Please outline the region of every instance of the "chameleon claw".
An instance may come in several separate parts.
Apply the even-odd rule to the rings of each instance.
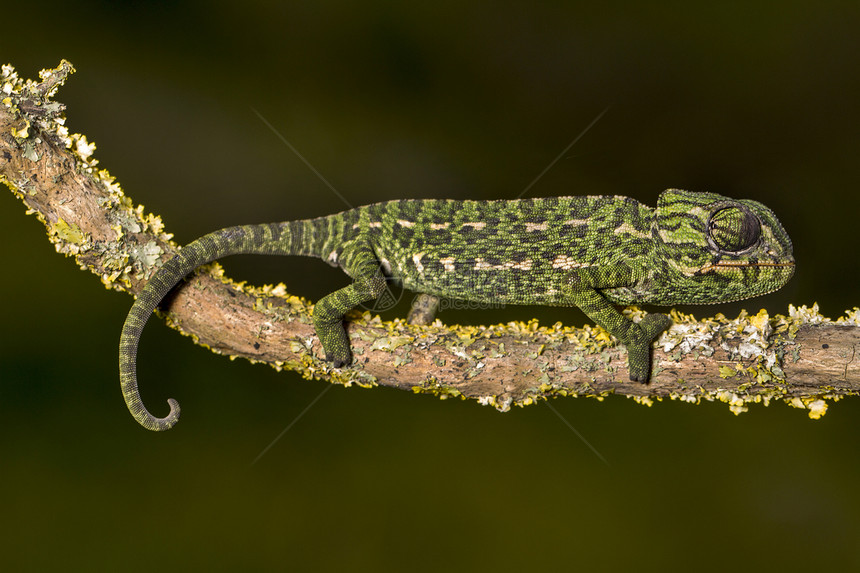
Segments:
[[[646,378],[644,381],[640,379],[640,375],[632,372],[629,375],[629,377],[630,381],[635,382],[641,382],[647,385],[648,381]]]
[[[325,359],[326,361],[332,363],[333,368],[340,368],[346,366],[351,363],[350,357],[345,358],[338,358],[331,354],[326,352]]]
[[[650,367],[651,365],[649,360],[646,368],[640,371],[638,367],[631,364],[629,366],[630,372],[629,377],[632,382],[640,383],[646,385],[650,382]]]

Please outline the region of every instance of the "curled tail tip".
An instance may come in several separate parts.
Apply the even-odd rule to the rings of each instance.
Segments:
[[[151,431],[165,431],[171,429],[179,420],[181,410],[178,402],[174,399],[168,399],[167,401],[170,407],[169,413],[164,418],[158,418],[148,414],[141,419],[139,417],[137,420],[142,426]]]

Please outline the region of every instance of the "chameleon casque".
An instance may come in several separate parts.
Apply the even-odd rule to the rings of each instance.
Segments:
[[[179,404],[170,398],[168,415],[161,419],[150,414],[142,403],[136,380],[136,350],[145,323],[167,292],[198,266],[232,254],[304,255],[318,257],[346,272],[354,282],[320,299],[313,308],[313,323],[328,361],[338,368],[351,364],[350,343],[343,324],[345,312],[380,295],[388,279],[398,280],[407,289],[440,297],[509,304],[577,306],[627,348],[630,380],[646,383],[651,371],[651,344],[672,322],[666,314],[649,314],[637,324],[622,315],[612,304],[650,303],[660,305],[721,303],[766,294],[782,287],[795,272],[791,241],[773,212],[754,200],[733,200],[716,194],[669,189],[660,194],[656,209],[622,196],[582,196],[493,201],[447,200],[398,200],[368,205],[321,218],[220,229],[189,243],[152,276],[132,306],[122,330],[119,351],[120,378],[125,401],[133,417],[147,429],[158,431],[171,428],[179,419]]]

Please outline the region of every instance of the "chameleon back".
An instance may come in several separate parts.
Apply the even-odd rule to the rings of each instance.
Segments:
[[[566,277],[571,271],[583,268],[602,268],[623,264],[643,269],[655,253],[651,233],[654,211],[631,198],[615,196],[583,196],[496,201],[406,200],[366,206],[360,225],[366,228],[385,273],[398,279],[410,290],[447,297],[499,303],[553,305],[573,305],[565,291]]]

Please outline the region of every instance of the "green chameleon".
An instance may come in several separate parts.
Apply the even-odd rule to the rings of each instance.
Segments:
[[[136,380],[136,350],[145,323],[165,295],[196,267],[231,254],[312,255],[343,269],[354,282],[320,299],[313,308],[313,323],[326,357],[336,368],[350,365],[352,356],[343,318],[350,309],[381,296],[389,279],[399,280],[405,288],[437,297],[506,304],[577,306],[627,348],[630,380],[646,383],[651,371],[650,344],[672,323],[665,314],[650,314],[637,323],[623,316],[612,304],[701,304],[727,302],[769,293],[782,287],[795,272],[791,241],[771,210],[754,200],[734,200],[715,194],[670,189],[660,194],[656,210],[622,196],[588,196],[488,201],[430,200],[398,200],[361,207],[321,218],[220,229],[189,243],[153,275],[134,303],[123,326],[119,351],[120,378],[125,401],[134,418],[148,430],[167,430],[177,422],[180,411],[177,401],[169,399],[170,411],[164,419],[152,416],[142,403]]]

